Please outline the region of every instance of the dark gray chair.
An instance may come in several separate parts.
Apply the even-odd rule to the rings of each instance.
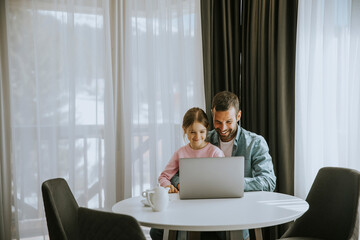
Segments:
[[[42,185],[42,191],[49,236],[51,240],[111,240],[116,239],[133,240],[144,240],[146,239],[136,219],[131,216],[100,211],[79,207],[66,181],[61,178],[46,180]]]
[[[358,225],[359,227],[358,212],[359,208],[360,176],[360,172],[351,169],[330,167],[326,167],[319,170],[317,175],[306,199],[309,204],[309,210],[302,216],[294,222],[281,238],[283,240],[316,240],[320,239],[327,240],[358,240],[359,232]]]
[[[125,240],[145,240],[145,237],[136,219],[131,216],[100,211],[80,207],[78,212],[79,218],[79,226],[81,239],[86,240],[114,240],[118,239]]]
[[[58,178],[45,181],[42,185],[42,192],[45,211],[49,235],[51,240],[79,240],[78,227],[78,205],[66,181],[62,178]]]

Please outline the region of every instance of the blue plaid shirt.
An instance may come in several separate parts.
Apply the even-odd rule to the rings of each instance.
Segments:
[[[274,191],[276,184],[276,177],[274,173],[272,159],[269,153],[269,149],[265,139],[261,136],[246,130],[242,128],[238,125],[237,133],[235,138],[232,152],[232,156],[244,156],[245,160],[245,170],[244,177],[245,175],[244,190],[247,191]],[[206,140],[216,146],[220,147],[220,142],[218,133],[214,130],[209,132]]]

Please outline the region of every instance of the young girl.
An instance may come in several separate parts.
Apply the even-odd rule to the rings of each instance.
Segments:
[[[170,187],[169,193],[176,193],[180,188],[178,180],[172,180],[172,179],[179,170],[179,158],[190,158],[213,157],[225,157],[224,153],[217,147],[205,141],[206,140],[209,124],[206,113],[202,109],[194,107],[188,110],[185,114],[183,118],[183,123],[182,127],[184,131],[184,135],[186,135],[190,143],[182,147],[175,152],[171,159],[158,179],[161,186],[166,187]],[[175,186],[171,184],[171,179],[175,185]]]

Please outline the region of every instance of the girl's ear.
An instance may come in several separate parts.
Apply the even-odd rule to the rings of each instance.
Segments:
[[[183,138],[186,143],[186,139],[185,141],[186,137],[186,130],[183,126],[182,128],[183,130]]]

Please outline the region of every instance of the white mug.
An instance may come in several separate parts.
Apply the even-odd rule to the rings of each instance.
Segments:
[[[168,190],[162,187],[157,187],[151,190],[147,190],[142,193],[142,196],[146,198],[153,211],[158,211],[156,212],[162,211],[166,209],[169,203],[169,201]]]

